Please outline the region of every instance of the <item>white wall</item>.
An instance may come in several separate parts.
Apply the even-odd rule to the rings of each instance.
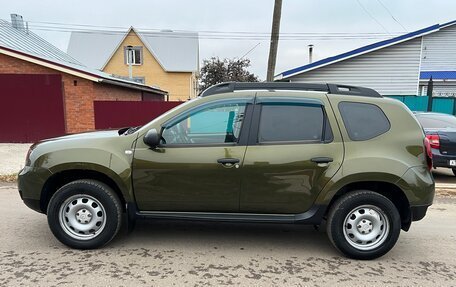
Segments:
[[[440,31],[424,36],[423,47],[421,71],[447,71],[456,70],[456,24],[447,28],[441,29]]]
[[[340,84],[355,85],[369,87],[375,89],[382,95],[416,95],[418,87],[420,58],[421,42],[422,38],[417,38],[349,59],[288,78],[293,82],[335,83]]]

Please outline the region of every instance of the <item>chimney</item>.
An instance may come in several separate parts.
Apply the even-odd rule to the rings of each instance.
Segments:
[[[25,31],[25,28],[23,18],[21,15],[15,14],[11,14],[11,21],[13,28],[15,28],[19,30]]]
[[[313,44],[309,44],[311,45],[308,45],[309,53],[309,64],[312,63],[313,49]]]

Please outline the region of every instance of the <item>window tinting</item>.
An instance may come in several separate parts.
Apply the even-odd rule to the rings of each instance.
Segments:
[[[263,105],[261,113],[258,140],[260,142],[300,141],[321,141],[322,137],[324,113],[321,106],[286,105]],[[330,132],[329,124],[327,121],[327,132],[331,139],[332,135]]]
[[[378,136],[386,132],[390,129],[390,123],[383,111],[377,106],[372,104],[349,102],[341,102],[339,105],[339,109],[350,139],[356,141],[368,140]]]
[[[424,115],[417,114],[416,116],[423,128],[428,129],[435,129],[456,128],[456,117],[449,115],[428,115],[424,114]]]

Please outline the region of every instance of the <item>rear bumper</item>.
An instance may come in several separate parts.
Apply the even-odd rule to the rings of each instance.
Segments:
[[[436,167],[455,168],[456,168],[456,166],[451,166],[450,164],[450,160],[456,160],[456,155],[449,155],[441,154],[439,150],[437,149],[432,149],[433,159],[433,166]]]
[[[434,197],[435,193],[435,183],[431,173],[427,167],[428,166],[416,166],[408,169],[401,179],[396,183],[400,189],[404,192],[409,202],[409,206],[413,207],[416,206],[430,206],[433,202]]]

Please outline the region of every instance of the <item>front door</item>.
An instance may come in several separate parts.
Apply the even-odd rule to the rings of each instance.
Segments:
[[[133,185],[138,208],[143,211],[183,211],[206,212],[239,212],[239,205],[241,170],[245,153],[249,126],[247,122],[252,108],[253,97],[246,99],[242,99],[215,101],[179,115],[162,125],[162,144],[154,150],[148,147],[139,139],[134,153],[133,170]]]
[[[244,161],[240,208],[240,212],[291,214],[302,213],[310,209],[318,194],[343,163],[343,145],[334,115],[327,99],[315,94],[309,94],[309,98],[297,97],[291,93],[282,92],[280,97],[268,96],[272,93],[258,93],[252,120],[251,136]]]

